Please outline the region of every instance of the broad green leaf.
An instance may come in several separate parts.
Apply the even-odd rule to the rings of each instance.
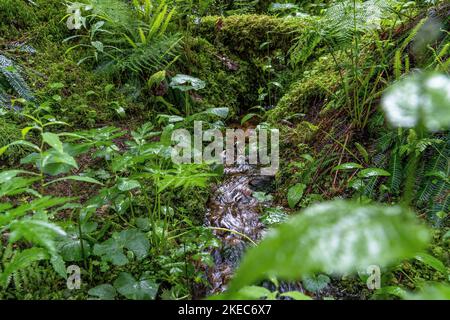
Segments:
[[[210,108],[205,111],[205,115],[206,114],[217,116],[223,119],[224,119],[228,116],[229,112],[229,108],[225,107],[221,107],[223,108]]]
[[[61,141],[60,140],[58,135],[50,132],[46,132],[42,134],[43,141],[58,151],[58,152],[63,153],[63,145]]]
[[[145,234],[137,229],[129,229],[123,231],[118,235],[123,244],[125,248],[133,252],[136,256],[138,260],[140,260],[148,256],[148,252],[150,248],[150,244]]]
[[[391,174],[385,170],[377,168],[368,168],[363,170],[362,170],[358,173],[358,177],[362,178],[366,178],[378,176],[390,176]]]
[[[177,74],[171,79],[170,86],[172,88],[178,89],[182,91],[197,90],[203,89],[206,85],[205,82],[197,78],[187,75],[181,74]]]
[[[73,157],[66,153],[61,153],[55,150],[49,150],[43,154],[42,164],[45,173],[56,175],[56,174],[65,173],[59,171],[54,168],[55,165],[62,165],[62,164],[78,169],[78,166],[76,161]]]
[[[54,183],[62,181],[69,180],[84,182],[96,184],[103,185],[102,183],[95,179],[90,177],[84,176],[69,176],[65,177],[53,180],[45,184],[44,186],[47,186]]]
[[[73,199],[70,198],[53,198],[49,196],[46,196],[41,198],[36,199],[28,203],[25,203],[13,209],[8,210],[7,213],[0,215],[0,226],[2,226],[11,223],[13,220],[33,211],[38,212],[38,211],[48,209],[65,203]]]
[[[242,287],[253,283],[269,275],[282,279],[291,280],[298,279],[303,276],[320,272],[328,274],[353,272],[371,265],[385,266],[403,259],[412,257],[426,246],[429,236],[427,229],[419,223],[413,212],[408,209],[397,206],[390,207],[378,204],[365,206],[351,201],[337,200],[313,205],[298,214],[285,223],[271,231],[261,242],[258,246],[250,249],[244,258],[230,286],[230,291],[236,291]]]
[[[291,298],[295,300],[312,300],[312,298],[300,292],[296,291],[291,291],[289,292],[281,293],[280,296],[283,297],[287,297]]]
[[[98,41],[94,41],[92,42],[91,43],[91,44],[97,51],[102,52],[104,51],[104,46],[102,42]]]
[[[421,290],[416,293],[407,293],[405,299],[408,300],[450,300],[450,286],[447,284],[429,284]]]
[[[0,148],[0,156],[4,154],[7,150],[9,147],[9,145],[7,145]]]
[[[346,163],[339,165],[333,168],[333,171],[342,170],[363,169],[362,168],[364,167],[359,164],[355,163]]]
[[[79,239],[75,239],[67,237],[64,240],[57,242],[57,249],[64,261],[73,262],[83,261],[82,247]],[[87,241],[83,241],[84,257],[89,257],[91,248],[89,243]]]
[[[273,196],[264,192],[253,192],[252,197],[254,197],[257,201],[262,203],[265,202],[273,200]]]
[[[0,184],[2,184],[10,180],[20,174],[24,174],[37,175],[36,173],[28,171],[22,170],[7,170],[9,171],[4,171],[0,172]]]
[[[94,245],[93,253],[101,257],[103,261],[108,261],[117,266],[121,266],[126,265],[129,261],[125,254],[123,252],[123,246],[119,242],[112,238],[110,238],[102,243]]]
[[[158,85],[163,81],[165,80],[166,76],[166,72],[167,71],[163,70],[155,73],[148,79],[147,84],[150,88],[154,86],[154,85]]]
[[[257,286],[246,286],[239,290],[239,291],[233,299],[242,300],[257,300],[265,298],[271,295],[272,293],[271,291],[263,287]]]
[[[443,263],[443,262],[436,258],[424,252],[419,252],[415,257],[415,259],[431,267],[445,275],[447,274],[447,269]]]
[[[404,298],[406,295],[407,294],[405,290],[397,286],[384,286],[377,290],[376,289],[375,296],[380,296],[383,298],[385,298],[387,296],[393,296],[401,298]]]
[[[141,187],[140,183],[136,180],[128,179],[123,178],[122,180],[121,178],[118,184],[118,189],[121,191],[128,191],[139,188]]]
[[[33,126],[29,126],[24,128],[21,130],[21,132],[22,139],[25,139],[26,136],[30,130],[37,128],[38,127]]]
[[[67,277],[66,267],[63,258],[58,254],[52,254],[50,261],[55,272],[63,278],[66,279]]]
[[[2,273],[0,273],[0,285],[4,287],[7,283],[10,276],[15,272],[30,266],[33,262],[48,259],[48,255],[45,249],[39,248],[31,248],[16,253],[13,258],[11,262],[7,263]]]
[[[443,128],[447,130],[450,126],[450,76],[436,73],[432,74],[424,74],[418,73],[401,80],[389,88],[384,95],[382,101],[382,105],[388,119],[391,124],[396,127],[416,127],[421,121],[427,129],[433,131]]]
[[[31,187],[36,181],[41,180],[38,178],[29,178],[16,177],[5,180],[0,185],[0,197],[7,196],[12,196],[20,194],[27,192],[29,192],[29,190],[32,190]]]
[[[129,229],[118,233],[114,233],[111,238],[100,244],[95,244],[94,249],[94,254],[102,257],[105,261],[109,261],[115,265],[121,266],[127,264],[129,261],[127,257],[124,253],[124,249],[127,249],[133,252],[138,260],[141,260],[147,256],[150,248],[150,244],[145,234],[137,229]]]
[[[368,163],[369,161],[369,154],[365,148],[360,144],[356,142],[355,145],[359,152],[363,157],[365,162]]]
[[[246,114],[241,120],[241,125],[242,125],[248,121],[252,118],[259,115],[255,114],[256,113],[248,113],[250,114]]]
[[[117,295],[116,289],[111,285],[109,284],[102,284],[100,285],[90,289],[88,292],[89,295],[92,296],[96,297],[101,300],[114,300]]]
[[[287,196],[289,206],[290,208],[294,208],[296,206],[303,196],[304,191],[307,185],[299,183],[289,188]]]
[[[159,286],[152,280],[148,279],[144,279],[136,280],[131,274],[122,272],[119,276],[114,283],[114,286],[120,294],[124,296],[128,299],[137,300],[153,300],[155,297]]]

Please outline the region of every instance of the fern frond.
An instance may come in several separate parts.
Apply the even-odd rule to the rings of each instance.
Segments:
[[[136,73],[146,72],[153,73],[163,69],[176,58],[176,52],[179,47],[181,38],[176,35],[168,37],[162,37],[154,40],[154,42],[150,44],[141,46],[127,50],[123,50],[120,56],[116,58],[116,60],[109,65],[108,69],[102,71],[107,71],[113,74],[115,73],[128,72],[130,71]]]
[[[375,199],[377,195],[376,191],[380,183],[381,178],[376,176],[370,178],[365,185],[363,192],[363,196],[364,195],[372,199]],[[374,166],[380,168],[384,168],[386,167],[386,163],[388,158],[386,153],[378,153],[373,157],[372,162]]]
[[[1,54],[0,55],[0,72],[6,79],[9,84],[17,93],[20,97],[33,102],[34,98],[30,88],[17,70],[17,68],[12,60]]]
[[[444,198],[448,194],[448,190],[450,190],[450,186],[448,182],[438,178],[431,176],[427,176],[429,177],[424,177],[424,181],[422,183],[422,187],[419,192],[417,197],[417,201],[418,205],[425,205],[431,201],[439,201],[439,198]],[[436,154],[426,166],[426,174],[424,175],[434,172],[443,172],[445,176],[450,176],[450,134],[445,138],[446,142],[441,148],[437,150]]]
[[[399,193],[402,180],[402,174],[401,157],[397,151],[398,150],[394,150],[391,155],[389,167],[389,171],[391,175],[388,180],[388,187],[390,192],[395,194]]]
[[[399,50],[401,54],[406,48],[414,39],[420,30],[428,19],[428,17],[425,18],[419,21],[419,23],[413,28],[405,39],[400,46]]]

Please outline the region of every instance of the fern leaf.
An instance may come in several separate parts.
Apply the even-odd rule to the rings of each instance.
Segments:
[[[418,205],[423,205],[427,204],[430,200],[435,199],[442,196],[443,193],[448,191],[450,187],[449,184],[441,179],[438,179],[434,177],[425,177],[423,185],[418,195],[417,200]],[[426,165],[426,173],[436,172],[440,171],[444,172],[444,175],[449,176],[450,174],[450,163],[449,159],[450,155],[450,134],[446,138],[446,144],[439,149],[435,156],[431,159],[430,163]]]
[[[6,264],[4,271],[0,275],[0,286],[6,287],[10,277],[12,274],[31,265],[33,262],[46,259],[49,257],[45,249],[39,248],[30,248],[32,249],[27,249],[20,252],[16,254],[10,262]]]
[[[402,181],[402,179],[401,158],[399,154],[395,149],[390,158],[390,163],[389,167],[391,175],[388,180],[388,187],[391,193],[397,194],[400,190],[400,186]]]
[[[2,73],[10,85],[19,95],[21,97],[27,100],[32,101],[34,100],[33,94],[25,81],[20,74],[16,69],[14,64],[12,60],[11,60],[5,56],[0,54],[0,73]]]

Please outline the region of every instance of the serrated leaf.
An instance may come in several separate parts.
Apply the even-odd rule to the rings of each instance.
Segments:
[[[0,285],[5,286],[7,282],[9,277],[15,272],[31,265],[33,262],[48,259],[48,255],[45,249],[39,248],[31,248],[16,253],[12,261],[6,264],[4,269],[2,273],[0,273]]]
[[[251,248],[246,254],[230,286],[230,291],[236,291],[240,288],[262,279],[268,274],[287,280],[294,280],[306,275],[320,272],[328,274],[335,273],[346,273],[359,270],[373,264],[384,266],[413,256],[427,245],[429,238],[428,230],[419,223],[413,212],[408,209],[398,206],[390,207],[377,204],[364,206],[350,201],[336,200],[313,205],[303,211],[275,229],[266,236],[257,247]]]
[[[31,242],[42,246],[46,248],[51,252],[56,252],[56,250],[54,241],[57,236],[64,236],[67,234],[60,227],[52,223],[40,220],[28,219],[21,219],[23,220],[13,221],[10,226],[11,232],[9,241],[13,243],[23,238],[24,239]]]

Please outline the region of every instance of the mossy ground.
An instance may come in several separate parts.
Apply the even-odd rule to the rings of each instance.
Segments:
[[[198,25],[191,26],[194,34],[184,39],[181,57],[170,72],[186,73],[206,81],[206,88],[191,95],[197,111],[212,107],[229,107],[233,121],[256,104],[273,104],[267,114],[267,121],[281,130],[281,143],[284,150],[281,170],[277,178],[277,199],[279,203],[286,205],[285,195],[289,186],[302,181],[297,181],[302,169],[288,165],[294,162],[304,162],[302,155],[309,154],[320,163],[311,177],[315,187],[307,190],[307,196],[299,206],[306,206],[319,199],[329,198],[343,192],[330,169],[330,161],[338,160],[342,150],[342,144],[335,143],[355,134],[349,128],[346,116],[334,108],[334,95],[342,89],[339,72],[335,62],[329,54],[321,54],[304,65],[300,70],[293,71],[286,61],[293,41],[307,26],[307,22],[301,19],[289,21],[271,16],[253,14],[224,17],[203,17]],[[54,116],[75,126],[87,128],[112,124],[129,129],[154,117],[154,106],[149,102],[130,99],[126,88],[110,87],[113,80],[91,71],[88,67],[77,64],[78,57],[73,53],[65,54],[70,45],[61,41],[68,35],[67,28],[60,21],[65,12],[59,0],[36,0],[36,7],[24,1],[4,0],[0,2],[0,47],[17,40],[26,41],[38,50],[35,54],[17,52],[17,59],[21,61],[26,70],[31,88]],[[87,298],[86,290],[76,293],[65,290],[65,283],[47,266],[41,265],[33,269],[17,274],[13,280],[17,291],[0,293],[0,298],[71,299]],[[412,288],[422,280],[443,280],[443,275],[418,262],[406,262],[401,267],[401,271],[392,272],[391,284],[400,284]],[[193,191],[178,195],[174,201],[190,208],[188,213],[200,224],[206,208],[208,192]],[[14,117],[0,117],[0,147],[20,137],[21,119]],[[355,295],[357,290],[365,299],[371,295],[357,278],[349,278],[339,282],[340,290]],[[437,232],[432,250],[434,255],[449,265],[448,243],[442,240],[442,233]],[[266,90],[275,80],[282,86],[274,88],[273,101],[258,101],[260,88]],[[7,152],[7,162],[16,161],[23,155],[19,147]],[[127,116],[124,120],[115,110],[117,106],[123,107]],[[96,279],[107,282],[122,270],[118,269],[111,273],[110,279]],[[277,72],[271,73],[264,70],[269,63]],[[131,267],[136,269],[149,267],[136,265]],[[62,83],[62,87],[53,87],[54,83]],[[103,266],[91,265],[95,269]]]

